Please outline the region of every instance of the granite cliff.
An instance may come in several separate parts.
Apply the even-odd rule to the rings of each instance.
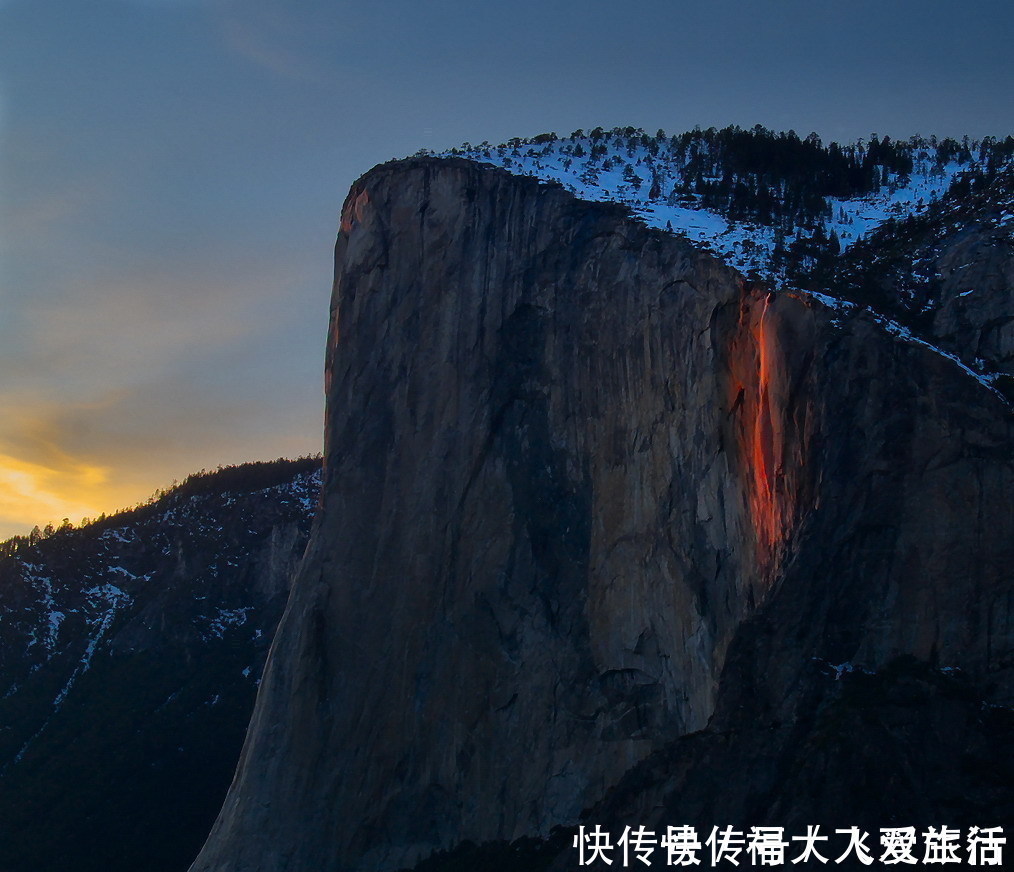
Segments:
[[[1012,415],[1006,399],[967,366],[882,318],[825,297],[754,284],[686,240],[643,226],[620,206],[580,201],[563,189],[459,159],[418,158],[377,167],[353,186],[342,213],[327,355],[326,443],[322,509],[275,638],[235,781],[194,872],[397,869],[455,844],[543,836],[591,807],[606,822],[652,823],[650,816],[766,815],[850,814],[858,798],[779,792],[838,691],[834,677],[855,669],[876,678],[899,668],[960,670],[978,705],[1010,706],[1014,692]],[[810,754],[818,778],[838,756]],[[853,768],[873,764],[859,740]],[[736,789],[718,779],[740,774]]]

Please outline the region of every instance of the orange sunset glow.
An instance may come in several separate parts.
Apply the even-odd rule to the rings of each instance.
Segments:
[[[84,517],[93,517],[112,508],[108,477],[108,469],[79,464],[60,469],[43,466],[6,455],[0,455],[0,539],[25,532],[25,518],[37,518],[40,526],[50,523],[58,523],[66,517],[76,524]]]

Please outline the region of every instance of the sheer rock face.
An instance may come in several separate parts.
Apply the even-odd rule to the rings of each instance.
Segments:
[[[510,839],[573,821],[640,759],[716,716],[732,717],[745,698],[790,714],[814,657],[879,665],[902,653],[945,661],[1010,689],[1011,630],[1009,567],[1014,557],[1010,415],[1004,403],[946,359],[918,345],[902,345],[862,318],[834,326],[829,312],[804,298],[752,289],[733,272],[679,239],[640,227],[616,207],[581,202],[560,190],[459,160],[416,159],[378,167],[353,186],[341,218],[328,356],[324,504],[273,648],[236,780],[196,870],[393,869],[461,840]]]
[[[1014,250],[1009,227],[999,228],[985,224],[967,228],[950,238],[937,260],[936,267],[940,277],[940,306],[934,317],[933,332],[946,347],[954,349],[968,362],[983,361],[988,369],[1014,376]]]

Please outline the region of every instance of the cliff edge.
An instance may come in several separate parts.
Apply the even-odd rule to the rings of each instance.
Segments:
[[[575,822],[632,768],[746,704],[770,717],[797,718],[816,664],[857,663],[874,673],[901,656],[958,669],[988,687],[994,705],[1012,702],[1014,518],[1011,413],[1006,401],[953,360],[924,343],[905,341],[857,310],[844,311],[811,296],[760,288],[682,239],[640,225],[622,207],[579,201],[563,189],[459,159],[420,158],[379,166],[353,185],[341,217],[327,354],[324,502],[276,637],[232,790],[193,872],[395,869],[461,841],[511,840]]]

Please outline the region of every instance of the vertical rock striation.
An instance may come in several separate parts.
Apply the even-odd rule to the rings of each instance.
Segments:
[[[1003,403],[947,359],[923,347],[901,344],[861,317],[835,328],[831,312],[805,298],[765,292],[680,239],[639,226],[620,207],[580,202],[562,190],[460,160],[415,159],[377,167],[354,185],[342,213],[327,356],[327,410],[323,507],[274,644],[236,780],[195,870],[394,869],[461,840],[512,839],[576,820],[635,764],[713,718],[723,669],[769,708],[786,709],[814,657],[861,659],[875,667],[900,653],[939,658],[1010,685],[1010,582],[1001,582],[1012,548],[1010,418]],[[951,528],[978,517],[975,535],[956,541]],[[733,710],[743,701],[723,686],[722,704]]]

